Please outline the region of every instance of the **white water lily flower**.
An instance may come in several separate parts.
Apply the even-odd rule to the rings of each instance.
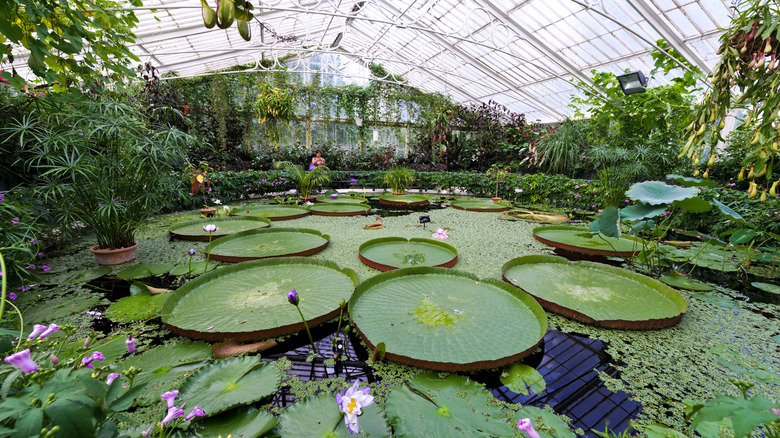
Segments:
[[[343,394],[336,394],[336,400],[339,406],[339,410],[345,414],[345,424],[348,430],[352,434],[359,433],[360,429],[357,417],[362,413],[361,409],[374,403],[374,397],[369,394],[370,386],[358,389],[360,381],[357,379],[353,386],[345,390]]]

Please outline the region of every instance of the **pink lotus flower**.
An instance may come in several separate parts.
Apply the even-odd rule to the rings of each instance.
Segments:
[[[437,228],[436,232],[432,235],[433,238],[440,239],[446,239],[450,237],[447,235],[447,231],[441,228]]]
[[[30,358],[30,352],[29,348],[4,358],[4,362],[14,365],[20,368],[23,373],[37,372],[38,368],[34,361]]]
[[[531,438],[540,438],[540,435],[536,432],[530,419],[526,418],[521,420],[517,423],[517,427],[524,432]]]

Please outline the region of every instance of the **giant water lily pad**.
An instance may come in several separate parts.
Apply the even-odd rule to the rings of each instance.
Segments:
[[[270,226],[270,219],[264,217],[244,216],[242,217],[225,217],[195,220],[179,223],[169,228],[170,235],[175,238],[183,240],[200,241],[209,241],[210,238],[215,239],[246,230],[266,228]],[[209,224],[217,225],[218,230],[210,234],[202,229]]]
[[[462,200],[456,201],[451,204],[453,208],[461,210],[484,212],[500,212],[508,210],[510,206],[502,202],[494,202],[488,199],[473,199],[471,200]]]
[[[351,435],[346,428],[344,421],[344,415],[339,409],[334,397],[311,397],[298,402],[285,409],[279,420],[279,431],[281,436],[285,438],[345,438]],[[358,418],[362,436],[367,436],[380,438],[393,436],[384,414],[377,404],[372,404],[362,409],[362,413]]]
[[[310,327],[326,321],[338,315],[338,303],[342,300],[348,300],[359,280],[353,270],[340,268],[332,262],[300,258],[287,258],[248,262],[226,267],[200,276],[184,285],[173,293],[161,310],[163,322],[174,332],[195,338],[213,340],[233,339],[240,340],[257,340],[298,331],[304,328],[296,308],[287,301],[287,293],[291,290],[296,290],[300,298],[299,305]]]
[[[351,195],[344,195],[342,194],[336,197],[328,196],[320,196],[315,198],[315,203],[331,203],[335,202],[340,203],[367,203],[369,199],[364,197]]]
[[[554,247],[574,252],[596,255],[624,257],[630,257],[642,251],[642,244],[640,240],[631,236],[623,236],[619,238],[609,237],[599,233],[593,233],[589,230],[581,227],[561,225],[535,227],[533,231],[534,238],[541,242]]]
[[[261,205],[249,207],[245,210],[239,212],[252,216],[264,217],[274,221],[288,220],[303,217],[309,214],[309,210],[303,207],[287,205]]]
[[[452,267],[458,262],[457,250],[452,246],[442,242],[430,239],[413,238],[409,240],[399,237],[386,237],[371,240],[361,245],[359,249],[359,258],[364,264],[382,271],[387,271],[401,268],[426,266],[437,267]]]
[[[252,230],[241,232],[215,240],[210,245],[207,251],[212,259],[227,262],[240,262],[268,258],[312,255],[326,248],[330,242],[330,237],[312,229],[294,228],[282,228],[278,229]]]
[[[134,379],[134,384],[147,384],[142,393],[135,402],[142,406],[160,402],[160,394],[178,387],[177,382],[195,370],[206,364],[207,360],[211,358],[212,354],[210,346],[204,343],[187,342],[178,344],[160,346],[144,353],[129,357],[117,363],[114,367],[114,371],[120,373],[133,367],[142,370]]]
[[[310,212],[315,215],[332,216],[347,216],[364,215],[370,213],[371,207],[367,205],[359,203],[350,203],[346,202],[342,203],[338,202],[333,202],[331,203],[325,203],[315,204],[309,207]]]
[[[421,195],[412,195],[408,194],[402,195],[382,194],[379,199],[379,202],[381,206],[397,208],[423,208],[428,205],[428,197]]]
[[[281,373],[278,367],[273,363],[261,361],[260,357],[253,357],[248,356],[222,360],[201,368],[186,379],[180,388],[180,402],[192,406],[199,405],[207,416],[215,415],[235,407],[249,404],[274,394],[279,388],[281,380]]]
[[[608,328],[637,329],[654,329],[672,326],[680,320],[687,308],[686,300],[679,292],[652,278],[619,268],[597,263],[580,261],[571,262],[562,257],[542,255],[532,255],[509,260],[502,268],[504,280],[518,287],[536,298],[545,309],[585,323]]]
[[[547,320],[542,308],[529,296],[503,283],[493,280],[481,280],[472,274],[441,268],[424,267],[401,269],[380,274],[369,279],[359,285],[349,303],[349,313],[354,326],[371,348],[380,343],[386,344],[386,358],[425,368],[445,371],[474,370],[495,367],[514,362],[530,353],[539,343],[546,330]]]
[[[416,437],[439,438],[462,437],[508,437],[515,436],[515,428],[513,419],[495,403],[490,393],[481,385],[463,376],[451,374],[443,378],[438,375],[430,373],[424,373],[414,377],[405,385],[393,390],[388,397],[386,404],[386,413],[398,437]]]

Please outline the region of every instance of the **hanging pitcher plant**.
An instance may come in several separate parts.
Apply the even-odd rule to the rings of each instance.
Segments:
[[[735,7],[736,16],[722,37],[718,53],[721,57],[710,78],[712,86],[696,110],[694,120],[686,129],[687,141],[680,151],[680,156],[685,155],[693,160],[694,166],[698,166],[701,157],[709,150],[709,157],[703,177],[707,177],[714,160],[714,149],[719,140],[724,141],[720,134],[725,125],[725,116],[735,109],[748,109],[748,114],[741,126],[751,132],[748,151],[738,178],[749,180],[748,198],[755,197],[761,189],[761,199],[765,200],[768,190],[770,196],[777,196],[777,184],[772,168],[774,163],[780,156],[780,122],[777,117],[780,106],[780,44],[778,40],[780,25],[780,2],[776,0],[752,0],[739,3]],[[698,168],[693,176],[698,176]]]
[[[217,6],[216,11],[210,7],[206,0],[201,0],[203,21],[206,28],[210,29],[216,26],[221,29],[227,29],[235,22],[240,35],[244,40],[251,41],[251,30],[249,24],[253,17],[251,12],[254,8],[250,2],[245,0],[217,0]]]

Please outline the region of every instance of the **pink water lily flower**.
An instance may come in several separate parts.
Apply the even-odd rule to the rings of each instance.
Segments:
[[[374,404],[374,397],[369,394],[370,388],[369,386],[359,389],[359,378],[353,386],[345,390],[343,394],[336,394],[336,401],[339,406],[339,410],[345,414],[345,424],[348,430],[352,434],[359,433],[360,429],[358,421],[358,417],[362,412],[362,408]]]
[[[211,233],[217,231],[218,229],[218,227],[214,224],[208,224],[203,227],[203,231]]]
[[[531,438],[540,438],[540,435],[536,432],[530,419],[526,418],[521,420],[517,423],[517,427],[524,432]]]
[[[37,372],[38,368],[34,361],[30,358],[30,352],[29,348],[4,358],[4,362],[14,365],[20,368],[23,373]]]
[[[436,232],[432,235],[433,238],[440,239],[446,239],[450,237],[447,235],[447,231],[441,228],[437,228]]]

